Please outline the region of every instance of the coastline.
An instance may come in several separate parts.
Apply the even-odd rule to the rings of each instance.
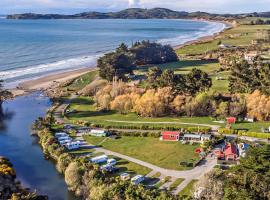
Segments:
[[[68,80],[76,78],[92,70],[96,70],[96,66],[91,66],[93,67],[87,67],[79,69],[72,70],[65,72],[58,72],[47,75],[37,78],[27,80],[20,83],[14,88],[9,89],[13,94],[15,97],[27,94],[27,93],[39,90],[44,90],[51,89],[56,87],[62,82],[68,81]],[[174,46],[172,47],[176,50],[188,45],[192,45],[197,43],[206,42],[213,40],[218,36],[225,31],[234,27],[232,23],[230,23],[227,21],[218,21],[208,20],[195,18],[191,20],[198,21],[213,22],[225,24],[225,28],[216,33],[211,34],[211,35],[200,37],[196,39],[188,41],[182,44]]]
[[[27,93],[39,90],[44,90],[51,89],[56,87],[61,83],[78,77],[92,70],[93,70],[97,69],[92,67],[86,67],[88,68],[83,68],[70,71],[66,72],[60,72],[40,77],[41,78],[32,79],[19,83],[17,87],[15,88],[11,88],[10,90],[13,94],[15,97],[27,94]]]
[[[232,23],[227,21],[215,21],[211,20],[199,19],[195,18],[194,21],[199,21],[210,22],[221,23],[225,25],[225,28],[216,33],[211,34],[211,35],[199,37],[199,38],[185,42],[185,43],[174,46],[173,47],[174,50],[177,50],[184,47],[189,45],[193,45],[198,43],[202,43],[211,41],[215,39],[222,33],[226,31],[235,27],[236,26]]]

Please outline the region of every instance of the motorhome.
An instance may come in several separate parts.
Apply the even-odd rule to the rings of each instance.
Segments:
[[[72,142],[65,144],[65,146],[68,150],[72,150],[80,148],[81,144],[81,142],[79,141],[75,141],[77,142]]]
[[[144,176],[140,175],[137,175],[131,179],[131,183],[134,185],[138,185],[139,184],[145,180]]]
[[[102,156],[98,156],[90,159],[90,162],[97,164],[107,162],[108,158],[108,156],[104,155],[100,155]]]

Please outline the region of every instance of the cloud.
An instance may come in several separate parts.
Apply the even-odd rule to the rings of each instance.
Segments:
[[[143,7],[148,8],[159,7],[163,7],[175,10],[188,11],[201,11],[223,13],[229,12],[232,13],[244,12],[265,11],[270,11],[270,0],[204,0],[137,0],[0,0],[0,12],[7,12],[11,13],[18,12],[25,12],[29,11],[38,12],[73,12],[97,10],[98,11],[114,11],[119,10],[130,7]]]
[[[140,0],[129,0],[129,7],[140,7],[141,3],[140,4]]]

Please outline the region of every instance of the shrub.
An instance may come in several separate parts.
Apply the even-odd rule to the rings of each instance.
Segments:
[[[238,135],[241,136],[253,137],[258,138],[266,139],[270,138],[270,134],[268,133],[253,132],[238,131]]]
[[[218,131],[218,133],[223,134],[227,134],[232,135],[233,134],[237,134],[236,130],[232,129],[223,128],[219,128]]]

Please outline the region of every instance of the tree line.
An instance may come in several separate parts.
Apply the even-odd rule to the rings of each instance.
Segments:
[[[178,58],[172,47],[168,45],[163,45],[156,43],[148,41],[143,41],[141,42],[137,42],[133,44],[130,48],[125,44],[123,43],[113,52],[108,53],[98,59],[97,66],[100,70],[99,75],[103,78],[109,81],[112,81],[114,77],[125,80],[125,74],[131,73],[135,67],[139,65],[158,64],[177,61]]]
[[[237,93],[251,93],[255,91],[255,90],[259,90],[262,94],[269,95],[270,95],[270,63],[250,64],[244,60],[240,60],[242,61],[235,62],[231,69],[231,73],[229,79],[229,88],[230,92]]]

